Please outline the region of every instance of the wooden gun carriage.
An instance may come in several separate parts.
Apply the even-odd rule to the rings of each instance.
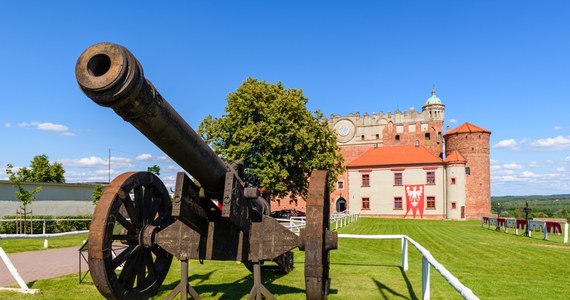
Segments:
[[[89,235],[88,259],[93,281],[102,295],[109,299],[146,299],[156,294],[167,274],[174,256],[181,261],[181,281],[168,297],[169,300],[180,293],[182,299],[187,299],[188,295],[195,299],[200,297],[188,282],[188,259],[241,261],[253,272],[254,284],[249,295],[249,299],[274,298],[261,282],[261,265],[263,261],[275,261],[283,271],[288,272],[294,267],[291,250],[297,247],[305,251],[305,282],[307,299],[326,299],[329,279],[329,250],[337,249],[337,235],[329,230],[329,191],[326,171],[315,170],[311,173],[307,205],[306,226],[298,236],[269,216],[268,202],[259,196],[258,187],[247,187],[243,180],[243,162],[229,164],[220,159],[158,92],[149,80],[144,77],[141,65],[126,48],[112,43],[99,43],[86,49],[78,59],[75,71],[77,81],[82,91],[97,104],[111,108],[126,121],[130,123],[192,176],[193,180],[184,172],[178,172],[173,200],[160,179],[150,172],[131,172],[120,175],[107,186],[95,209]],[[126,248],[116,255],[112,248],[119,243]]]

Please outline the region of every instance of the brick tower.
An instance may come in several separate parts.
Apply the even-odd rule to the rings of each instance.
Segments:
[[[451,155],[454,151],[458,151],[466,160],[465,171],[466,175],[465,190],[466,219],[475,219],[479,218],[483,215],[490,213],[491,205],[490,178],[490,137],[491,131],[482,128],[469,123],[464,123],[455,129],[448,132],[444,135],[446,156]]]

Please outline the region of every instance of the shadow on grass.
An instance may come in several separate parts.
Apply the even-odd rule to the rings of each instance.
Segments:
[[[419,299],[415,293],[410,281],[405,272],[401,267],[399,267],[400,271],[408,289],[409,295],[405,295],[398,292],[392,289],[381,282],[373,278],[373,280],[377,287],[382,298],[383,299],[393,299],[396,297],[404,299],[417,300]]]
[[[208,281],[217,270],[214,270],[205,274],[196,274],[189,276],[188,280],[197,293],[201,295],[208,295],[208,297],[216,297],[219,299],[239,299],[249,294],[253,286],[253,273],[232,282],[217,284],[201,284]],[[272,268],[263,268],[262,275],[262,284],[275,296],[296,293],[303,293],[306,291],[295,287],[273,284],[273,281],[285,275],[282,271]],[[161,286],[158,296],[159,295],[168,295],[180,282],[180,280]]]

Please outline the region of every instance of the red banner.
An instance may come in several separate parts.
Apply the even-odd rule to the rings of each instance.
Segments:
[[[405,218],[411,209],[415,219],[418,209],[421,217],[423,219],[424,201],[424,185],[405,185],[406,203],[406,211]]]

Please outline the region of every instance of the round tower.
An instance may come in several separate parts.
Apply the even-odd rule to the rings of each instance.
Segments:
[[[458,151],[455,150],[445,157],[446,199],[446,203],[447,207],[446,212],[446,219],[457,220],[464,220],[466,217],[466,177],[465,168],[467,161]]]
[[[422,107],[422,113],[424,117],[424,122],[420,125],[422,126],[421,133],[424,136],[419,138],[420,144],[424,145],[430,152],[443,159],[443,137],[442,137],[444,117],[445,107],[441,100],[436,94],[435,88],[433,88],[430,96]]]
[[[469,123],[464,123],[455,129],[445,134],[445,147],[446,157],[452,155],[453,151],[457,151],[465,160],[465,216],[469,219],[475,219],[479,218],[483,215],[490,213],[491,207],[490,174],[490,137],[491,131],[482,128]]]

